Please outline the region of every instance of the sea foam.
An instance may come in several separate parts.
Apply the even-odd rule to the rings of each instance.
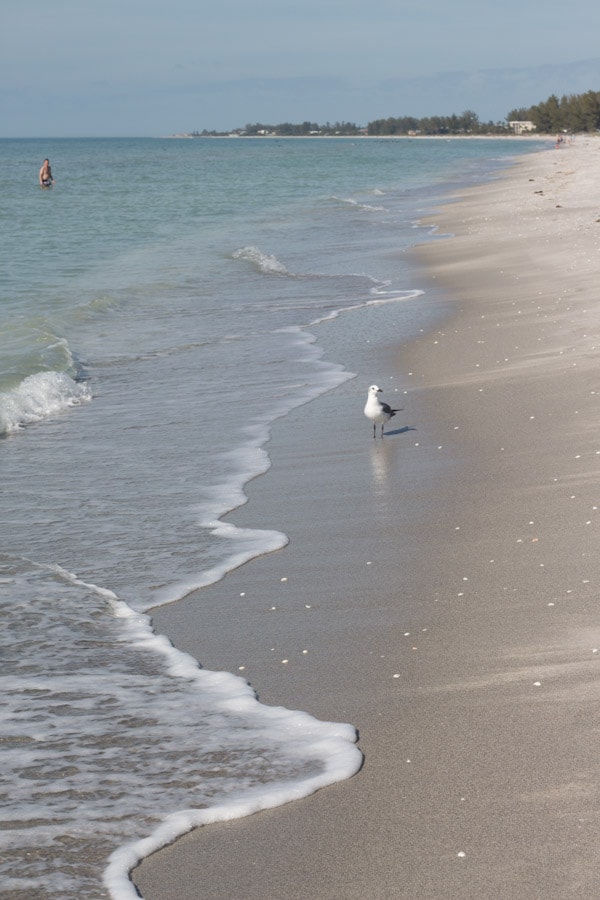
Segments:
[[[5,785],[2,797],[0,878],[6,891],[42,891],[49,897],[105,896],[96,889],[101,878],[113,900],[138,896],[128,874],[140,859],[194,827],[241,816],[308,795],[323,786],[352,776],[362,764],[353,726],[319,721],[306,713],[260,704],[251,686],[236,674],[203,670],[192,656],[175,648],[165,636],[154,633],[149,616],[134,610],[111,590],[91,584],[58,565],[48,566],[0,555],[0,612],[4,625],[0,645],[4,661],[2,701],[3,740],[0,744]],[[36,670],[32,669],[27,649],[40,660]]]
[[[0,395],[0,435],[13,432],[24,426],[37,422],[91,399],[91,391],[86,383],[77,382],[64,373],[49,371],[29,375],[16,387]]]
[[[266,274],[289,275],[287,268],[273,255],[265,253],[256,247],[250,246],[239,249],[233,253],[233,258],[246,260],[252,263],[259,272]]]

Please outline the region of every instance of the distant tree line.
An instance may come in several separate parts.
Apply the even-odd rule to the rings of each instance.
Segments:
[[[505,121],[481,123],[475,112],[468,110],[459,115],[418,118],[412,116],[392,117],[374,120],[364,127],[351,122],[328,122],[324,125],[308,121],[297,124],[287,122],[275,125],[256,123],[235,129],[231,134],[254,136],[271,135],[289,136],[330,135],[358,135],[385,136],[417,134],[424,135],[449,135],[510,134],[514,133],[509,123],[513,121],[531,121],[538,133],[555,133],[560,131],[579,132],[588,132],[600,130],[600,93],[591,90],[583,94],[564,96],[560,99],[552,94],[547,100],[527,108],[518,108],[511,111]],[[193,132],[191,136],[216,136],[223,133],[205,131]]]
[[[421,118],[407,116],[374,120],[367,125],[367,133],[371,135],[397,135],[420,134],[431,135],[506,134],[509,130],[506,122],[496,123],[490,122],[482,124],[475,112],[468,110],[459,115],[443,116],[436,116]]]
[[[536,126],[536,130],[541,133],[553,133],[561,131],[578,132],[590,132],[600,130],[600,93],[591,90],[583,94],[563,96],[560,100],[556,95],[551,95],[547,100],[528,108],[515,109],[509,113],[508,120],[529,120]]]
[[[287,122],[276,125],[254,124],[247,124],[243,130],[246,135],[269,134],[274,134],[285,136],[328,135],[342,134],[347,135],[358,135],[364,130],[353,122],[336,122],[332,124],[328,122],[324,125],[320,125],[314,122],[305,121],[299,124],[295,124]]]
[[[251,136],[276,135],[282,136],[339,135],[357,135],[366,134],[375,136],[406,135],[413,133],[432,135],[455,134],[482,134],[507,133],[509,129],[506,123],[480,123],[477,114],[471,111],[466,111],[461,116],[455,115],[446,117],[436,116],[421,119],[409,116],[381,119],[371,122],[365,127],[346,121],[322,124],[306,121],[299,124],[283,123],[275,125],[260,123],[247,124],[244,128],[235,129],[232,134]],[[200,133],[194,131],[192,136],[210,136],[218,133],[204,131]]]
[[[357,135],[366,133],[366,129],[354,123],[344,121],[320,125],[314,122],[306,121],[296,124],[287,122],[274,125],[261,123],[246,124],[245,128],[235,128],[230,134],[250,136],[277,135],[282,136],[335,135]],[[201,132],[192,132],[192,136],[196,137],[207,136],[217,136],[223,133],[205,130]]]

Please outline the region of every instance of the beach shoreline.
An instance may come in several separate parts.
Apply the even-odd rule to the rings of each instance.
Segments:
[[[596,620],[599,439],[595,366],[600,309],[596,294],[600,207],[595,181],[600,141],[579,136],[574,143],[525,157],[491,183],[465,190],[430,217],[441,237],[415,250],[416,280],[445,313],[441,326],[402,347],[393,335],[353,368],[353,348],[343,362],[358,376],[277,422],[269,449],[273,468],[248,486],[249,504],[230,515],[237,525],[268,522],[291,537],[288,548],[253,561],[204,592],[201,617],[195,596],[154,613],[155,628],[210,669],[243,672],[264,703],[303,709],[320,718],[355,724],[366,761],[357,776],[292,805],[195,831],[141,863],[133,878],[146,900],[364,898],[595,898],[600,827],[594,709],[600,633]],[[371,366],[388,375],[383,399],[401,398],[403,407],[384,441],[372,441],[370,424],[361,418]],[[231,642],[233,616],[239,617],[239,640]],[[294,483],[298,497],[282,506]],[[325,322],[317,339],[328,343]]]

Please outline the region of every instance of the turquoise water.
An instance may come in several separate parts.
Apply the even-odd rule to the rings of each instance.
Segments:
[[[274,805],[350,775],[361,765],[353,728],[262,707],[244,681],[229,673],[210,673],[151,633],[145,612],[210,583],[254,555],[284,546],[288,536],[272,530],[244,531],[219,519],[244,500],[244,484],[270,465],[265,446],[274,420],[354,375],[319,347],[319,321],[352,316],[357,334],[376,314],[384,331],[392,309],[396,336],[407,339],[431,322],[432,315],[402,253],[428,233],[417,221],[451,189],[489,178],[517,154],[539,146],[508,141],[114,139],[110,140],[0,141],[0,434],[1,508],[0,603],[3,680],[0,752],[7,779],[3,801],[0,875],[11,895],[42,898],[135,897],[126,874],[137,859],[195,824]],[[40,190],[36,172],[48,155],[57,185]]]

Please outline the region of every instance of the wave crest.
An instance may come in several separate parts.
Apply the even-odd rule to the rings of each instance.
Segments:
[[[239,249],[233,253],[233,259],[243,259],[251,262],[259,272],[266,274],[287,275],[291,274],[286,268],[274,255],[266,254],[256,247],[251,246]]]
[[[91,392],[87,384],[76,382],[66,374],[51,371],[38,373],[27,376],[18,386],[0,395],[0,435],[9,434],[25,426],[42,420],[91,399]]]

